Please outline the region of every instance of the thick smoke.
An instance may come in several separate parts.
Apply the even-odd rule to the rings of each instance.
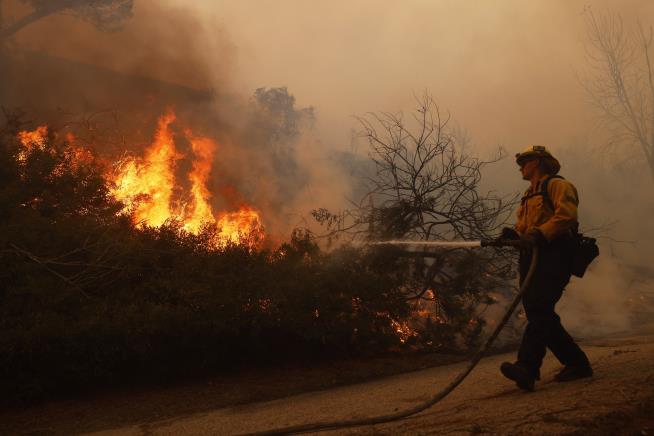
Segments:
[[[630,289],[625,270],[621,272],[619,263],[612,256],[602,255],[596,262],[586,276],[582,279],[573,278],[571,283],[567,288],[558,310],[564,324],[574,335],[582,337],[591,337],[609,333],[622,332],[629,330],[632,325],[631,311],[633,306],[631,301],[634,297],[634,289]]]
[[[329,164],[330,150],[316,139],[314,128],[316,118],[311,107],[300,108],[290,90],[283,88],[260,88],[265,82],[239,93],[234,87],[236,48],[223,26],[204,22],[198,9],[161,2],[136,1],[132,17],[116,32],[102,32],[85,22],[65,14],[47,16],[22,30],[5,44],[2,59],[5,75],[2,87],[2,105],[9,108],[20,107],[36,124],[47,122],[55,127],[74,126],[78,131],[94,131],[92,143],[102,153],[116,156],[126,152],[138,154],[150,143],[157,118],[171,108],[177,113],[177,122],[173,124],[180,142],[176,144],[186,156],[176,163],[180,171],[190,167],[190,152],[181,132],[190,127],[194,133],[214,138],[218,144],[209,188],[214,193],[213,206],[218,210],[228,210],[246,203],[261,209],[267,231],[276,239],[287,238],[293,227],[306,224],[305,218],[310,210],[317,207],[339,208],[349,186],[336,165]],[[21,3],[14,1],[5,5],[3,16],[9,20],[30,11]]]

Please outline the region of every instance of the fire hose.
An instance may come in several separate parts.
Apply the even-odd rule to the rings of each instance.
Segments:
[[[471,372],[486,353],[501,331],[510,319],[521,300],[524,293],[529,286],[535,272],[539,254],[538,248],[535,244],[532,248],[531,262],[527,274],[521,283],[519,291],[507,309],[503,317],[492,333],[481,348],[472,357],[465,368],[446,386],[427,400],[413,407],[393,413],[364,418],[316,422],[268,430],[261,432],[249,433],[249,435],[277,435],[305,433],[339,429],[358,426],[381,424],[402,419],[421,412],[429,408],[443,399],[457,387]],[[481,241],[461,242],[456,246],[474,247],[497,246],[509,246],[520,247],[520,241],[496,240],[494,241]],[[455,246],[456,242],[434,242],[386,241],[385,244],[402,245]]]

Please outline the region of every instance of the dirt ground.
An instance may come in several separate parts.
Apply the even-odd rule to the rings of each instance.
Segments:
[[[485,358],[463,384],[442,402],[422,413],[400,421],[375,426],[354,428],[330,433],[337,434],[558,434],[641,435],[654,434],[654,324],[638,330],[582,343],[595,369],[595,377],[570,383],[557,383],[551,380],[559,365],[549,354],[543,369],[543,378],[533,393],[524,393],[499,375],[498,368],[502,361],[514,359],[512,353]],[[206,402],[218,392],[238,391],[239,384],[225,383],[221,386],[172,388],[154,393],[113,394],[111,398],[60,402],[0,415],[0,434],[91,433],[106,435],[238,434],[321,420],[360,417],[386,413],[412,406],[426,399],[450,380],[464,364],[455,363],[378,379],[372,381],[299,394],[269,401],[246,402],[225,407],[229,394],[221,401]],[[278,373],[269,373],[240,380],[241,390],[248,391],[246,396],[236,394],[230,397],[253,400],[262,395],[276,396],[266,385],[279,384],[278,395],[293,384],[303,385],[301,380],[293,381],[288,372],[280,369]],[[300,373],[317,383],[325,368],[312,374]],[[354,372],[341,368],[344,373],[354,377]],[[390,361],[379,361],[379,365],[391,365]],[[252,388],[261,382],[260,392]],[[425,359],[424,365],[436,364]]]
[[[153,386],[125,386],[110,388],[100,392],[82,394],[25,408],[0,411],[0,434],[59,434],[64,435],[94,432],[114,428],[118,426],[140,425],[207,412],[226,407],[282,398],[305,392],[323,390],[378,379],[392,375],[463,361],[465,356],[431,353],[407,353],[399,355],[393,354],[384,357],[343,359],[318,364],[309,362],[266,369],[258,368],[241,369],[219,376],[202,376],[194,380],[187,379],[172,383]]]

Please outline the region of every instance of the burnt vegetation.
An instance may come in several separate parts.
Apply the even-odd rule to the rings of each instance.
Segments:
[[[169,380],[249,365],[254,366],[411,350],[465,350],[475,345],[484,327],[483,309],[495,301],[488,295],[513,275],[504,252],[483,253],[458,250],[430,254],[431,260],[409,255],[392,247],[345,244],[328,251],[320,248],[315,235],[305,230],[295,230],[289,241],[273,248],[254,249],[245,244],[216,247],[212,242],[218,229],[208,225],[198,234],[187,233],[178,222],[170,221],[160,227],[136,228],[110,193],[103,162],[89,151],[79,149],[61,132],[51,129],[42,141],[26,148],[17,137],[26,126],[22,116],[8,112],[0,137],[0,312],[0,382],[8,405],[111,384]],[[337,216],[325,211],[316,214],[330,229],[332,237],[350,232],[368,239],[403,237],[427,239],[488,237],[495,231],[511,202],[477,193],[482,162],[460,153],[442,118],[434,118],[432,100],[426,100],[417,120],[426,124],[420,136],[411,136],[397,118],[374,118],[391,134],[389,143],[379,137],[371,124],[364,122],[376,171],[370,178],[372,188],[362,206]],[[297,135],[271,127],[273,143],[280,134]],[[288,96],[284,88],[272,97]]]

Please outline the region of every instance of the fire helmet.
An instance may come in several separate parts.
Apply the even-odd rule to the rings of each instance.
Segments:
[[[548,173],[553,174],[553,175],[558,173],[561,167],[559,162],[544,146],[538,145],[532,145],[522,152],[515,155],[517,164],[522,165],[528,161],[534,159],[538,159],[541,161]]]

